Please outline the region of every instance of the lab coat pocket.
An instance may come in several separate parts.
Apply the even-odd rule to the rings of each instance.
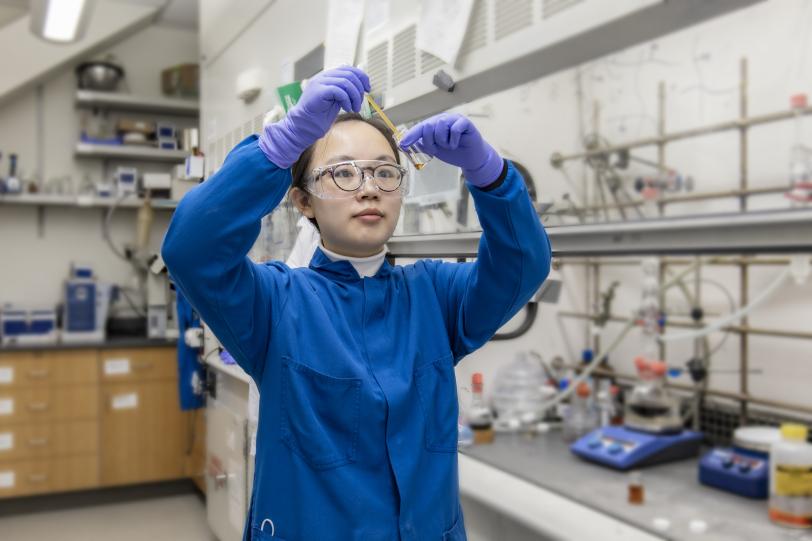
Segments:
[[[415,369],[414,380],[419,396],[425,420],[425,441],[427,450],[438,452],[457,452],[457,445],[458,407],[455,377],[451,355],[447,355],[433,362]]]
[[[320,373],[287,357],[283,357],[281,376],[282,411],[281,420],[281,439],[291,450],[300,456],[313,468],[321,470],[338,467],[355,461],[360,423],[360,404],[361,378],[337,378]]]

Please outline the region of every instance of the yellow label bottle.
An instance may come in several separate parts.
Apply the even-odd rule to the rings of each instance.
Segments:
[[[770,456],[770,468],[771,466],[769,513],[771,520],[782,525],[800,528],[812,528],[812,446],[807,441],[808,430],[806,426],[794,424],[784,424],[781,428],[782,439],[772,445]]]

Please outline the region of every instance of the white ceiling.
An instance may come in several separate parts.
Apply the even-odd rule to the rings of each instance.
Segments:
[[[156,23],[165,25],[193,30],[198,30],[198,0],[96,0],[101,1],[123,2],[135,4],[157,6],[166,5],[159,16]],[[0,28],[26,13],[29,5],[29,0],[0,0]]]

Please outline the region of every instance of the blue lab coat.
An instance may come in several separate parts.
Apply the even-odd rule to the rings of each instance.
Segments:
[[[531,298],[549,272],[551,254],[549,242],[519,174],[507,161],[500,179],[484,189],[470,187],[483,230],[477,262],[459,264],[426,259],[402,267],[385,262],[375,276],[361,279],[349,261],[330,261],[319,248],[307,268],[292,269],[279,261],[256,264],[246,257],[259,232],[261,219],[281,202],[291,182],[291,173],[266,159],[252,135],[231,151],[220,171],[186,195],[177,208],[163,243],[162,255],[177,284],[234,358],[259,386],[261,398],[253,491],[244,540],[307,541],[462,541],[466,539],[459,499],[457,456],[458,404],[453,366],[481,346]]]
[[[201,408],[205,406],[203,386],[205,376],[203,365],[199,359],[199,352],[197,348],[192,348],[187,345],[184,339],[185,332],[190,328],[201,328],[201,323],[199,317],[181,291],[177,291],[177,311],[179,332],[180,338],[177,343],[178,357],[178,385],[181,410],[189,410]]]

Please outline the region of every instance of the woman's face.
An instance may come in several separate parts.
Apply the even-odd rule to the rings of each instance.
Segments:
[[[341,193],[350,197],[331,199],[321,199],[298,189],[291,190],[292,199],[303,215],[317,220],[324,246],[333,252],[352,257],[365,257],[379,253],[395,229],[400,212],[402,199],[400,189],[390,193],[378,190],[371,178],[367,178],[359,191]],[[350,160],[371,160],[396,164],[396,157],[386,138],[374,127],[362,121],[344,121],[333,126],[327,134],[316,143],[308,170]],[[321,176],[317,182],[326,183],[324,190],[336,191],[331,177],[328,173]],[[359,215],[364,211],[375,211],[381,216]],[[371,171],[367,170],[366,175],[371,177]]]

